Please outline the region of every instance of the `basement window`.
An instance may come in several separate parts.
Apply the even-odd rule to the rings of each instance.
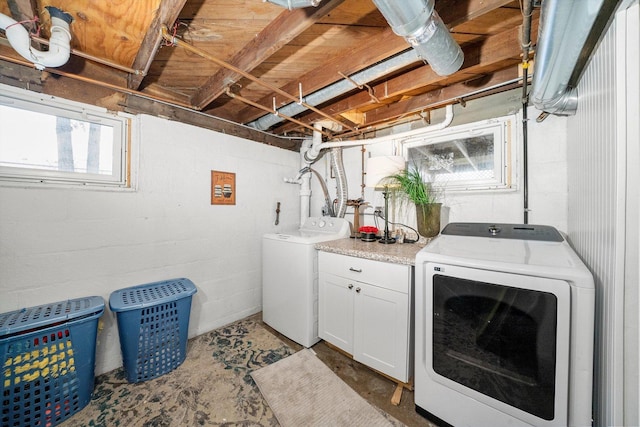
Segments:
[[[130,187],[128,166],[130,153],[128,140],[130,120],[102,109],[42,94],[1,86],[0,91],[0,179],[4,181],[28,182],[32,183],[119,187]]]
[[[460,191],[512,189],[513,173],[512,164],[515,115],[452,127],[403,141],[403,152],[408,164],[417,166],[425,179],[444,191],[458,192]]]

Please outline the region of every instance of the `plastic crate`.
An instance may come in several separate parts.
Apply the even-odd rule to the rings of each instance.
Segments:
[[[52,427],[65,420],[86,406],[90,401],[94,383],[95,351],[98,320],[104,310],[104,301],[102,297],[94,296],[38,306],[0,314],[0,361],[2,365],[0,425],[4,427],[33,426]]]
[[[189,320],[192,296],[197,291],[195,286],[189,279],[180,278],[131,287],[113,292],[110,296],[109,305],[112,311],[116,312],[125,374],[128,381],[134,383],[149,380],[167,373],[178,367],[184,360],[186,356]]]

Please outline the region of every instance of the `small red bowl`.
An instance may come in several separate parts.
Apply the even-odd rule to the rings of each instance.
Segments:
[[[373,226],[363,226],[359,227],[358,231],[362,233],[376,233],[379,231],[377,227]]]

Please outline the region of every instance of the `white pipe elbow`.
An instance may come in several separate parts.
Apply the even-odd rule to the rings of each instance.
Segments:
[[[324,120],[326,121],[319,121],[314,123],[314,128],[316,129],[313,133],[313,138],[311,147],[304,153],[303,157],[304,163],[305,161],[308,166],[315,162],[318,158],[322,150],[326,148],[327,144],[322,142],[322,129],[328,129],[334,131],[338,131],[342,130],[342,126],[334,121]]]
[[[47,67],[58,67],[64,65],[68,60],[70,56],[70,48],[71,34],[69,30],[69,25],[73,19],[71,15],[56,8],[48,5],[46,8],[50,13],[52,25],[48,51],[41,51],[32,47],[30,37],[28,32],[23,26],[13,19],[0,13],[0,28],[4,29],[7,39],[14,50],[24,58],[33,63],[36,69],[41,70]]]

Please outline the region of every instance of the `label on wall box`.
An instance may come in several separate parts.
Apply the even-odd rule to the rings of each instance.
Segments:
[[[211,205],[236,205],[236,194],[235,173],[211,170]]]

